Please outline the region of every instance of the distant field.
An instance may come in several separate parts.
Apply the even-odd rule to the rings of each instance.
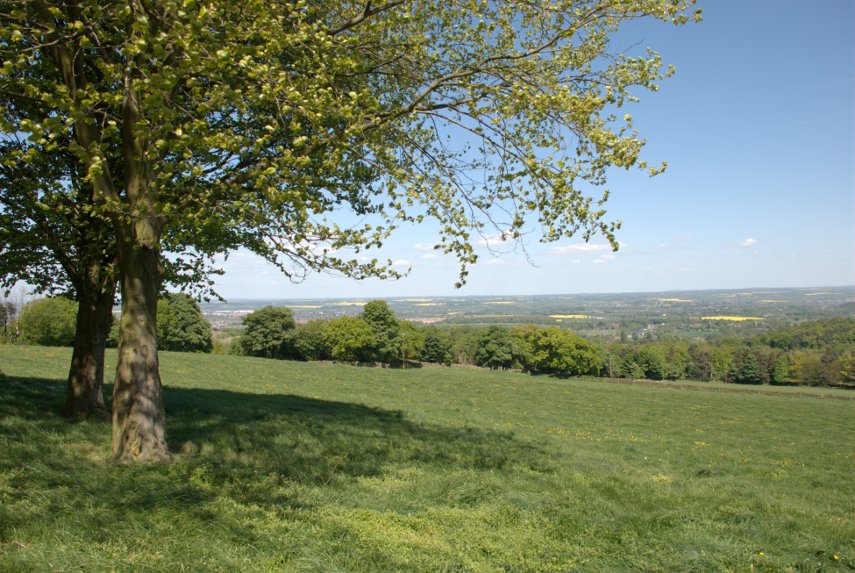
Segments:
[[[386,301],[399,318],[434,324],[478,326],[531,324],[557,326],[601,340],[617,340],[624,336],[643,338],[684,336],[701,339],[744,338],[803,321],[851,315],[855,309],[855,286],[830,288],[817,293],[814,289],[785,289],[746,291],[722,290],[651,293],[569,294],[527,296],[487,297],[472,296],[392,298]],[[242,317],[251,311],[270,304],[290,307],[299,321],[360,314],[366,300],[307,299],[277,300],[239,300],[202,303],[202,310],[217,330],[240,327]]]
[[[0,571],[171,571],[400,572],[812,571],[855,571],[855,402],[774,393],[686,391],[659,385],[608,384],[598,380],[565,380],[462,368],[374,369],[329,364],[281,362],[229,356],[162,354],[170,444],[177,456],[169,465],[119,466],[109,462],[109,426],[95,421],[70,425],[58,417],[69,350],[0,346],[0,475]]]

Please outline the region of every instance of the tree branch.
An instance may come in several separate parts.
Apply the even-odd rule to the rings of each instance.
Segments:
[[[372,8],[371,1],[369,0],[361,13],[338,27],[327,31],[327,35],[334,36],[346,31],[358,25],[368,18],[380,13],[394,8],[404,3],[405,0],[397,0],[389,2],[376,8]]]

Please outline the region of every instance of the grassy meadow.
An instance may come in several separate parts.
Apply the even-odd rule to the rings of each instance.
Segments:
[[[96,421],[70,424],[59,417],[70,350],[0,345],[0,523],[0,572],[48,571],[521,572],[693,571],[830,572],[855,571],[855,404],[845,392],[821,396],[700,391],[452,368],[395,370],[222,356],[163,353],[161,357],[172,464],[118,465],[110,462],[109,424]]]

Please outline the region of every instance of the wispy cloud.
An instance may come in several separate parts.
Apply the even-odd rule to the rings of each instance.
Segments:
[[[613,248],[607,243],[580,243],[567,245],[556,246],[551,249],[551,252],[558,254],[596,253],[599,252],[609,251]]]
[[[431,251],[435,249],[436,245],[433,243],[418,243],[414,245],[413,246],[414,249],[420,251]]]
[[[748,238],[738,243],[738,246],[744,248],[751,248],[759,244],[759,241],[753,238]]]
[[[495,246],[513,239],[513,233],[505,230],[504,232],[487,234],[478,239],[477,244],[484,247]]]
[[[214,262],[218,264],[225,262],[227,260],[231,262],[240,261],[254,261],[260,258],[253,253],[245,250],[236,250],[223,253],[216,253],[213,258]]]
[[[396,267],[408,267],[412,264],[411,261],[404,259],[400,259],[393,261],[392,265]]]
[[[423,254],[420,258],[423,259],[427,260],[436,259],[439,257],[436,253],[432,252],[428,252]]]
[[[618,257],[613,253],[607,253],[591,261],[596,264],[600,264],[608,262],[616,259]]]
[[[612,246],[608,243],[575,243],[571,245],[559,245],[550,249],[550,252],[557,255],[576,255],[586,253],[602,253],[608,251],[612,251]],[[626,243],[618,243],[618,246],[622,249],[628,249],[629,245]]]
[[[487,259],[483,264],[485,265],[494,266],[503,266],[507,264],[507,261],[503,259],[497,258]]]
[[[677,250],[693,248],[695,237],[689,234],[684,235],[679,235],[671,237],[669,240],[658,243],[655,245],[655,249],[660,250]]]

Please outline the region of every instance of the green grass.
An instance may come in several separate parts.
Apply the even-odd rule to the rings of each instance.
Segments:
[[[176,460],[166,465],[117,465],[109,462],[109,426],[101,422],[67,423],[58,416],[69,354],[66,349],[0,346],[0,482],[0,571],[400,571],[404,572],[831,571],[855,571],[855,402],[812,397],[695,391],[445,368],[398,370],[270,361],[229,356],[162,354],[169,441]]]
[[[647,385],[654,387],[707,391],[748,393],[781,396],[789,395],[803,397],[855,401],[855,391],[846,388],[821,386],[810,387],[806,386],[778,386],[743,384],[716,382],[707,382],[684,380],[675,381],[665,380],[660,381],[646,380],[614,379],[607,379],[603,378],[598,381],[619,384]]]

